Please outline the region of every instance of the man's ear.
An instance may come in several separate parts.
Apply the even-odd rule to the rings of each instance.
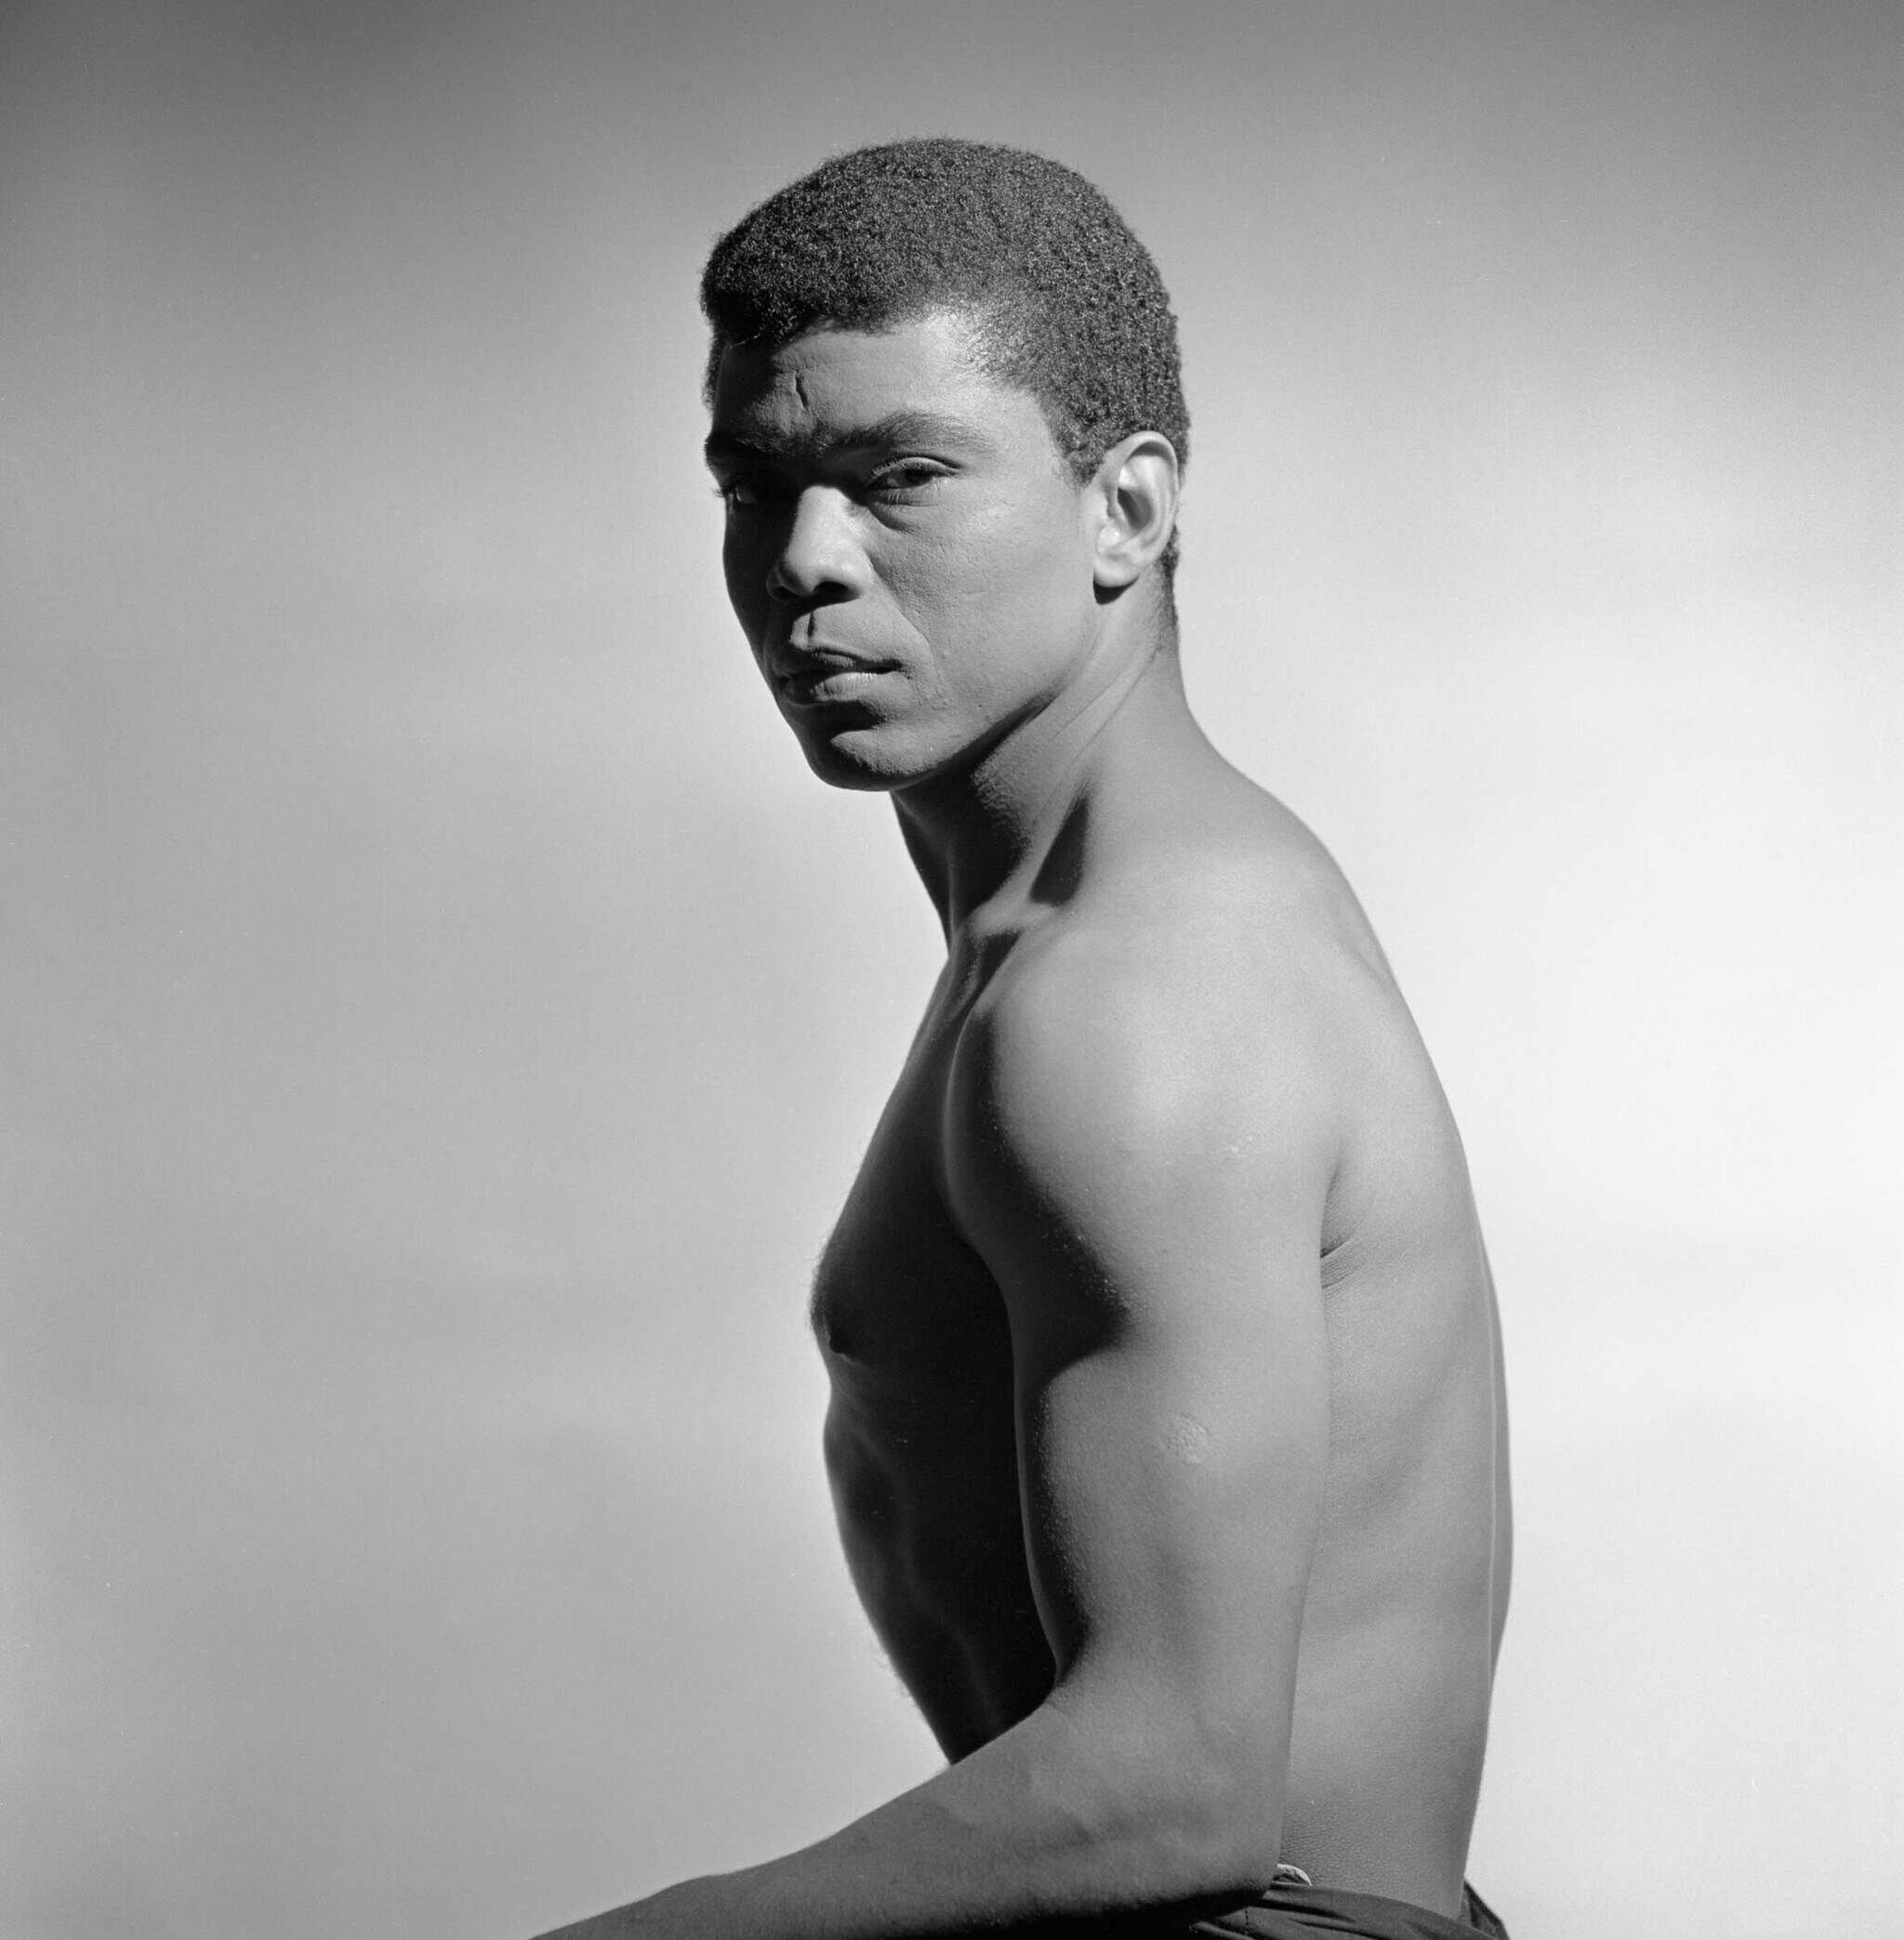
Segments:
[[[1130,586],[1163,554],[1174,531],[1179,503],[1179,461],[1171,442],[1160,433],[1140,430],[1108,450],[1093,480],[1093,506],[1101,516],[1095,548],[1094,582],[1101,590],[1109,591]]]

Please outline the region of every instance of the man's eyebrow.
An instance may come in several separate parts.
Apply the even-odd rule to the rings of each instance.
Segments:
[[[725,462],[736,462],[748,459],[766,459],[774,455],[766,446],[718,430],[709,433],[704,442],[704,459],[711,466]]]
[[[981,425],[968,419],[928,411],[902,409],[867,425],[839,429],[822,441],[806,434],[786,441],[760,441],[716,429],[704,442],[704,455],[710,465],[751,460],[772,462],[843,450],[906,448],[989,448],[991,442]]]
[[[889,415],[871,425],[840,433],[829,442],[831,448],[893,447],[934,447],[988,445],[990,441],[980,424],[967,418],[921,410],[905,410]]]

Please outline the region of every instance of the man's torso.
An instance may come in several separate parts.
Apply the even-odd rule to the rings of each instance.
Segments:
[[[1054,1666],[1025,1561],[1011,1332],[999,1289],[952,1212],[961,1050],[972,1028],[1065,944],[1086,933],[1142,951],[1150,924],[1207,945],[1212,974],[1311,1035],[1328,1063],[1338,1155],[1315,1251],[1330,1392],[1327,1480],[1302,1614],[1282,1853],[1321,1881],[1449,1909],[1457,1901],[1479,1775],[1509,1559],[1505,1444],[1493,1298],[1459,1141],[1431,1066],[1359,909],[1319,846],[1277,805],[1235,778],[1203,786],[1132,841],[1095,840],[1071,879],[957,942],[815,1277],[813,1323],[833,1386],[826,1448],[847,1557],[870,1620],[948,1756],[960,1758],[1028,1714],[1051,1691]]]

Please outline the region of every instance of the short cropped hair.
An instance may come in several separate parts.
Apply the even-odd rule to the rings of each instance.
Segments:
[[[774,349],[816,326],[879,331],[945,308],[971,318],[986,370],[1035,396],[1073,477],[1083,484],[1113,445],[1137,430],[1159,431],[1187,461],[1188,429],[1175,319],[1154,259],[1104,195],[1072,169],[1026,151],[947,137],[872,145],[830,159],[760,204],[715,244],[703,274],[700,301],[712,331],[705,393],[711,403],[721,354],[730,345]],[[1164,560],[1166,587],[1175,561],[1175,536]]]

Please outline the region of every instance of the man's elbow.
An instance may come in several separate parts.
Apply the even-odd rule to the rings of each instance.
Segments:
[[[1146,1738],[1115,1772],[1101,1775],[1110,1780],[1105,1846],[1120,1849],[1119,1869],[1144,1897],[1183,1904],[1247,1900],[1267,1885],[1277,1863],[1282,1817],[1283,1765],[1269,1748],[1225,1735],[1173,1733]]]
[[[1282,1821],[1282,1773],[1267,1769],[1266,1762],[1253,1760],[1207,1767],[1198,1785],[1183,1787],[1173,1835],[1185,1884],[1199,1896],[1252,1896],[1269,1883],[1277,1862]]]

